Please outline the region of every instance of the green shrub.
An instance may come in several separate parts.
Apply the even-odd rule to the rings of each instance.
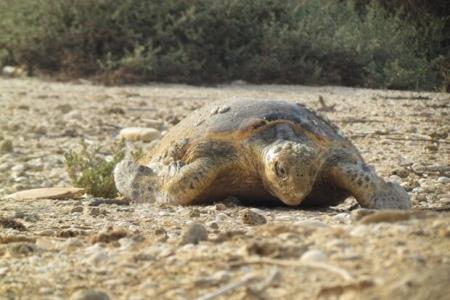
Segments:
[[[256,83],[336,84],[369,87],[435,89],[446,82],[442,64],[447,54],[442,46],[444,37],[445,20],[429,16],[413,17],[403,9],[394,11],[360,0],[357,7],[350,1],[310,0],[239,0],[216,1],[212,0],[125,0],[121,1],[105,0],[56,1],[46,0],[0,0],[0,63],[13,62],[26,65],[37,71],[73,77],[90,76],[107,83],[119,83],[157,81],[195,83],[214,83],[241,79]],[[383,2],[386,8],[392,7]]]
[[[112,198],[118,195],[114,184],[113,171],[116,164],[124,158],[124,143],[122,142],[115,144],[111,151],[111,155],[110,159],[106,159],[103,155],[100,154],[100,147],[90,147],[83,141],[81,141],[81,149],[79,152],[71,150],[65,153],[65,160],[66,170],[72,183],[76,187],[80,187],[85,189],[88,194],[99,197]]]

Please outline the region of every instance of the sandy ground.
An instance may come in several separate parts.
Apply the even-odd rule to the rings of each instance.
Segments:
[[[446,94],[388,91],[346,88],[267,85],[259,86],[240,84],[211,87],[154,84],[145,86],[111,87],[94,86],[88,83],[53,83],[30,79],[0,79],[0,251],[0,299],[220,299],[447,299],[450,292],[450,97]],[[374,165],[380,175],[402,183],[412,197],[414,209],[406,213],[369,212],[350,208],[356,202],[351,198],[338,207],[319,210],[305,210],[289,208],[244,207],[233,201],[202,206],[123,205],[99,202],[91,197],[65,200],[11,200],[5,195],[30,188],[70,185],[64,166],[64,151],[79,148],[80,138],[108,150],[121,128],[135,126],[156,128],[164,134],[177,121],[206,102],[241,97],[260,99],[274,98],[301,102],[313,109],[324,109],[318,100],[320,95],[331,108],[323,111],[358,147],[368,163]],[[189,228],[198,228],[194,236],[208,239],[195,244],[182,242]],[[247,220],[252,214],[265,221],[260,226]]]

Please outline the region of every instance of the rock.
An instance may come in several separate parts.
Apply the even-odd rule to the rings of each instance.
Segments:
[[[71,209],[71,213],[82,213],[83,211],[83,206],[76,206]]]
[[[191,244],[197,244],[201,241],[206,241],[208,238],[208,233],[205,227],[201,224],[197,223],[192,223],[194,224],[189,225],[184,232],[181,239],[180,245]]]
[[[328,260],[327,257],[322,251],[318,250],[308,250],[301,256],[300,261],[301,262],[305,263],[318,262],[325,262]]]
[[[111,298],[104,292],[92,289],[86,289],[84,290],[79,290],[75,292],[71,295],[70,300],[108,300]]]
[[[41,188],[28,190],[17,192],[13,194],[8,195],[5,197],[17,200],[23,200],[30,199],[28,200],[47,199],[76,199],[80,198],[84,193],[84,188],[64,187],[53,187],[51,188]]]
[[[23,164],[18,164],[16,165],[11,168],[11,172],[17,176],[21,175],[25,172],[26,168],[27,167]]]
[[[241,219],[244,224],[251,225],[259,225],[266,224],[267,222],[266,218],[262,215],[250,209],[245,209],[241,214]]]
[[[161,137],[161,133],[157,130],[153,128],[146,128],[132,127],[128,127],[130,128],[125,128],[121,130],[118,137],[120,138],[124,138],[126,140],[133,141],[137,141],[150,142],[154,140],[158,139]]]

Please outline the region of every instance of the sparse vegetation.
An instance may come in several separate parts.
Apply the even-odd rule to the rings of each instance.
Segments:
[[[117,197],[117,191],[114,184],[113,171],[116,164],[125,157],[125,145],[123,141],[117,143],[112,147],[110,156],[107,156],[100,154],[100,147],[89,147],[83,139],[81,142],[81,149],[79,152],[72,150],[65,153],[65,162],[67,172],[74,186],[85,188],[86,192],[94,196],[109,198]]]
[[[326,84],[405,89],[437,89],[449,84],[448,50],[447,21],[436,12],[434,17],[425,11],[426,5],[418,5],[412,11],[405,0],[395,6],[385,1],[359,1],[299,0],[225,1],[201,0],[182,1],[178,0],[155,1],[129,0],[120,1],[104,0],[57,1],[43,0],[0,0],[0,64],[12,63],[26,65],[36,73],[44,72],[68,78],[89,77],[108,83],[123,83],[152,81],[183,82],[198,84],[222,82],[241,79],[252,83],[281,83]]]

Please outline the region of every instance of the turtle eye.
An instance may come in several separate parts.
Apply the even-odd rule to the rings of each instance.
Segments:
[[[286,169],[278,162],[275,162],[274,166],[275,170],[275,174],[279,177],[281,178],[285,178],[287,175]]]

